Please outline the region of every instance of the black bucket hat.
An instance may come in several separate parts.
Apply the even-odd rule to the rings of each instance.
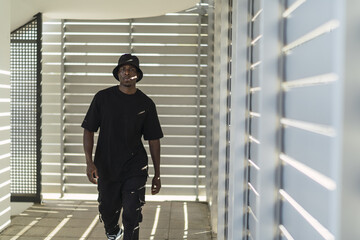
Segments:
[[[119,69],[121,66],[126,65],[131,65],[137,69],[138,77],[137,82],[141,80],[143,76],[143,73],[139,67],[139,60],[136,56],[129,54],[125,54],[121,56],[118,61],[118,65],[113,69],[113,76],[119,81],[118,75]]]

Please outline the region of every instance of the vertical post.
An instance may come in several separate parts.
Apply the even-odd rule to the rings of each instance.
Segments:
[[[229,9],[228,0],[220,0],[216,3],[219,3],[219,9],[217,10],[219,14],[219,21],[217,20],[219,27],[214,39],[218,38],[217,63],[219,65],[218,83],[219,94],[217,99],[219,112],[218,115],[219,122],[218,129],[218,155],[217,153],[218,161],[218,237],[226,239],[227,229],[226,221],[227,217],[227,212],[226,199],[228,192],[226,184],[227,172],[227,127],[227,118],[228,110],[227,106],[228,90],[227,80],[228,74],[228,27],[229,29],[228,16]]]
[[[245,97],[245,133],[246,131],[245,140],[245,160],[244,165],[245,169],[244,174],[244,211],[243,224],[244,234],[243,232],[244,237],[248,235],[249,227],[249,208],[248,210],[249,202],[249,189],[248,182],[250,181],[249,174],[250,176],[249,162],[250,150],[251,144],[249,139],[250,135],[251,123],[250,117],[251,101],[251,96],[250,92],[252,75],[251,72],[251,63],[252,59],[251,52],[251,40],[253,29],[252,19],[253,5],[254,4],[253,0],[243,0],[247,1],[246,14],[246,34],[247,38],[246,45],[246,74]]]
[[[195,179],[196,185],[196,201],[199,201],[199,160],[200,148],[199,150],[200,144],[200,97],[201,91],[200,93],[201,72],[201,21],[202,16],[199,12],[198,17],[198,38],[197,59],[197,102],[196,127],[196,181]],[[201,2],[200,4],[200,10],[201,8]]]
[[[340,72],[341,85],[336,89],[341,89],[341,105],[340,107],[342,115],[341,124],[342,131],[339,143],[342,149],[338,161],[338,166],[335,168],[338,172],[339,191],[338,195],[339,203],[338,210],[339,218],[338,223],[340,232],[335,239],[360,239],[360,230],[359,226],[360,216],[359,200],[360,202],[359,180],[360,158],[359,143],[360,130],[359,126],[360,118],[359,98],[360,84],[360,70],[359,66],[360,54],[360,46],[359,44],[360,34],[359,30],[360,16],[358,12],[360,8],[360,2],[347,0],[345,1],[337,0],[337,8],[341,16],[341,36],[339,36],[339,49],[337,49],[337,58],[342,60],[342,64],[337,66]]]
[[[213,100],[212,102],[213,96],[213,43],[214,45],[213,38],[214,34],[213,33],[213,3],[209,2],[208,17],[208,36],[207,45],[208,43],[207,52],[208,57],[207,64],[207,95],[206,126],[206,172],[207,172],[206,176],[206,180],[207,200],[211,206],[212,196],[211,177],[212,177],[211,173],[212,163],[211,164],[212,158],[212,108]]]
[[[60,108],[61,106],[60,112],[61,116],[60,133],[60,142],[61,146],[60,151],[60,191],[61,197],[64,197],[65,188],[64,183],[65,179],[64,172],[65,169],[64,164],[65,159],[64,150],[65,145],[64,144],[65,139],[64,135],[65,127],[65,117],[64,113],[65,109],[65,97],[64,93],[65,89],[65,65],[64,67],[65,59],[65,20],[61,20],[61,83]]]
[[[231,124],[230,128],[231,134],[229,172],[229,198],[228,239],[236,240],[245,238],[244,219],[244,215],[246,211],[245,197],[246,187],[244,184],[245,180],[244,174],[245,174],[247,160],[245,153],[246,142],[245,140],[246,132],[245,128],[246,124],[246,100],[247,62],[246,58],[247,54],[248,38],[246,38],[247,34],[248,12],[248,0],[234,0],[233,5],[232,27],[233,31],[232,40],[232,66],[231,113]]]
[[[36,134],[37,132],[36,141],[37,141],[36,148],[36,154],[37,158],[36,162],[37,170],[37,186],[35,202],[40,203],[41,201],[41,159],[42,139],[41,141],[42,135],[42,129],[41,131],[42,119],[41,117],[42,113],[42,73],[41,75],[42,69],[42,14],[38,13],[36,16],[37,26],[37,79],[36,88],[37,94],[36,98],[37,103],[36,110],[37,108],[36,119]]]
[[[279,22],[281,18],[280,7],[279,1],[274,1],[262,0],[263,12],[260,29],[263,34],[260,47],[260,58],[262,62],[260,65],[260,85],[261,89],[259,103],[259,107],[261,115],[259,126],[259,140],[261,143],[261,147],[259,150],[259,161],[260,173],[258,177],[258,185],[260,197],[258,212],[259,226],[256,233],[257,239],[274,239],[276,232],[276,225],[277,221],[274,215],[277,203],[277,194],[276,177],[277,167],[279,163],[279,150],[278,141],[280,124],[278,114],[278,110],[280,87],[280,78],[278,70],[281,51],[281,47],[279,39]]]

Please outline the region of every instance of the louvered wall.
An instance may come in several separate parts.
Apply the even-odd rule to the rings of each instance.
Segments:
[[[162,194],[177,199],[183,197],[194,200],[198,194],[200,199],[205,200],[205,150],[207,47],[207,30],[206,17],[200,17],[196,14],[170,14],[165,16],[150,18],[115,21],[76,21],[68,20],[64,21],[64,107],[64,184],[65,194],[86,193],[96,193],[96,185],[89,183],[85,175],[85,165],[82,144],[82,134],[83,130],[80,126],[92,98],[97,91],[118,84],[111,73],[120,55],[129,52],[136,54],[140,59],[140,66],[144,73],[144,79],[136,85],[156,102],[160,120],[165,136],[161,141],[162,146],[161,153]],[[150,176],[154,173],[151,165],[149,172]],[[144,143],[148,151],[147,142]]]
[[[283,15],[284,27],[283,50],[284,58],[284,74],[282,84],[283,102],[281,118],[282,134],[282,147],[280,157],[282,165],[282,185],[279,191],[282,198],[281,211],[281,222],[280,229],[284,239],[335,239],[336,234],[337,216],[336,208],[337,202],[338,186],[336,170],[339,159],[340,144],[339,139],[340,130],[338,125],[341,113],[338,103],[341,88],[339,82],[341,73],[339,64],[336,60],[339,56],[337,50],[340,45],[339,37],[340,16],[337,12],[337,1],[326,1],[322,0],[310,1],[293,1],[289,0],[285,2]],[[321,15],[317,9],[322,9]]]
[[[10,224],[10,216],[11,212],[10,205],[10,43],[10,1],[6,0],[7,1],[1,1],[0,16],[0,28],[3,32],[0,38],[0,50],[1,54],[0,59],[0,231],[1,231]]]

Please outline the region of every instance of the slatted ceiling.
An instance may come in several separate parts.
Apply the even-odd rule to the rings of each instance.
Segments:
[[[335,2],[322,1],[298,1],[287,2],[288,10],[283,14],[286,25],[284,32],[284,53],[285,67],[283,89],[284,103],[282,121],[283,149],[280,158],[283,163],[282,177],[283,181],[280,194],[283,198],[281,212],[282,228],[295,239],[299,238],[316,239],[335,239],[333,220],[337,217],[332,210],[336,200],[336,185],[334,173],[334,169],[336,146],[336,131],[335,127],[336,121],[336,110],[333,103],[336,92],[335,85],[338,78],[334,58],[336,53],[332,50],[336,44],[338,22],[334,17]],[[324,14],[319,14],[315,9],[324,9]],[[309,193],[313,198],[308,198]]]

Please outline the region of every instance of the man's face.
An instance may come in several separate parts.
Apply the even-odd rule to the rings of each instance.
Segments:
[[[135,85],[136,84],[137,76],[137,69],[131,65],[124,65],[119,68],[119,70],[118,75],[121,86],[122,85],[126,87],[131,87]]]

